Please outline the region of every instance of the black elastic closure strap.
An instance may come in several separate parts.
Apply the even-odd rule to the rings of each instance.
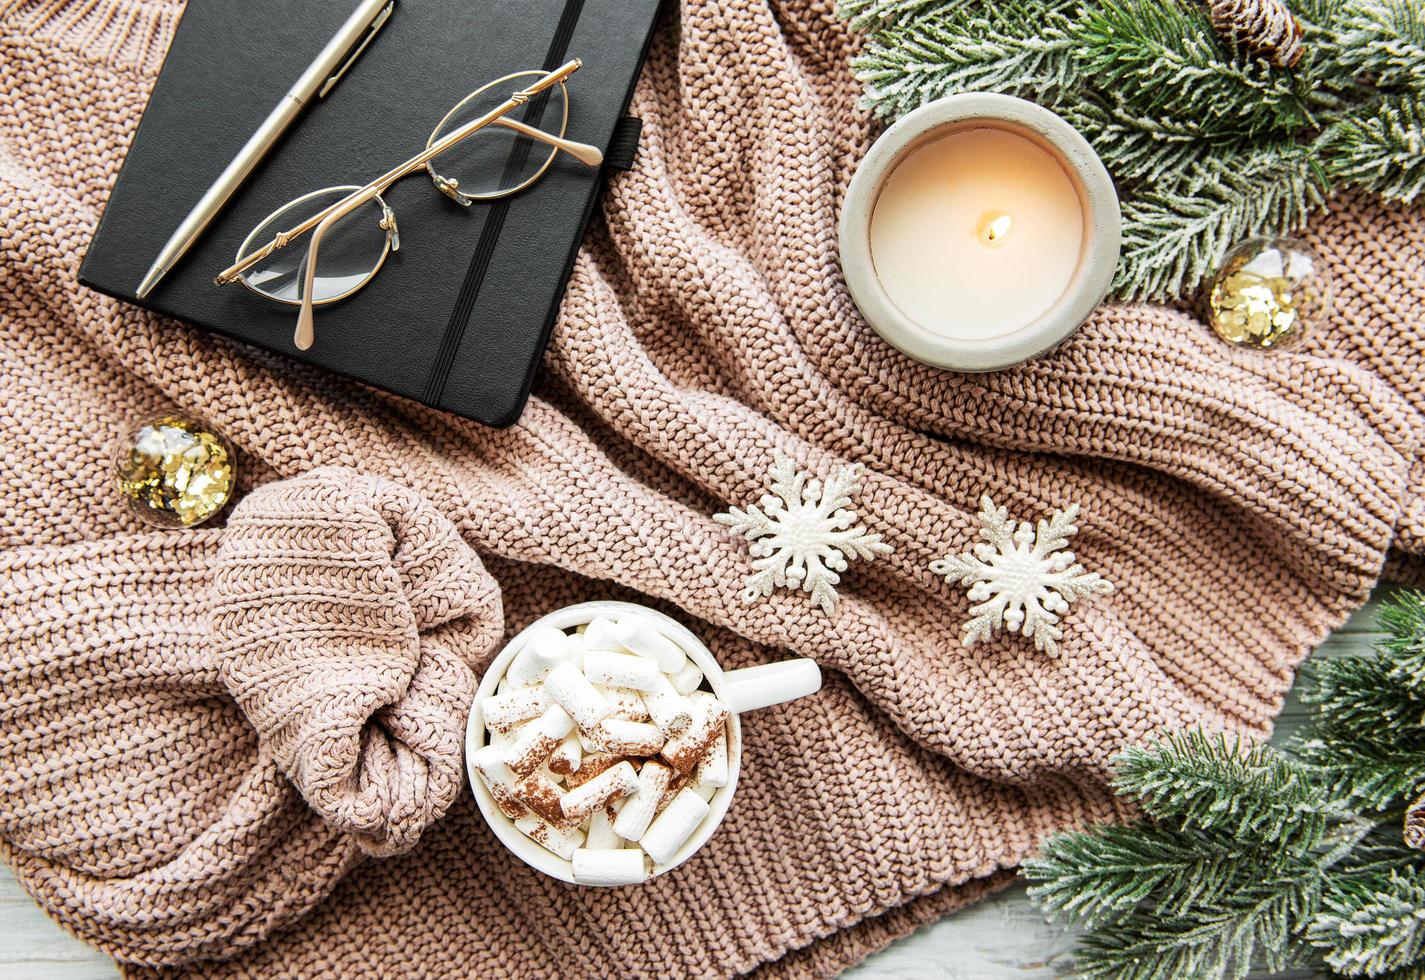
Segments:
[[[618,120],[608,150],[605,155],[605,164],[610,170],[626,171],[632,169],[635,162],[641,136],[642,121],[638,116],[624,115]]]
[[[448,377],[476,303],[509,211],[510,199],[506,196],[487,206],[489,210],[454,308],[447,323],[437,355],[421,399],[426,405],[439,406]],[[583,8],[583,0],[567,0],[542,66],[544,71],[553,71],[565,62],[569,45]],[[519,172],[530,149],[523,141],[516,141],[506,165],[506,177]],[[546,101],[541,100],[525,106],[524,121],[538,126]]]

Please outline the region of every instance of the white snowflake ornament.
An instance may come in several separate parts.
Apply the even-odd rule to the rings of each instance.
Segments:
[[[838,599],[835,587],[850,558],[870,559],[892,551],[878,533],[869,533],[856,524],[856,512],[850,508],[861,487],[860,465],[842,469],[825,484],[799,471],[788,457],[778,453],[770,473],[772,480],[771,491],[745,511],[733,506],[728,513],[715,515],[714,519],[749,539],[754,572],[744,580],[743,602],[750,603],[770,595],[774,588],[785,587],[804,590],[827,615],[833,613]]]
[[[996,508],[989,495],[982,495],[978,517],[983,542],[975,544],[971,551],[930,563],[930,570],[952,584],[969,585],[970,619],[963,625],[963,643],[968,648],[1001,628],[1031,638],[1036,648],[1056,656],[1063,633],[1059,618],[1075,600],[1095,594],[1108,594],[1114,589],[1110,582],[1076,564],[1073,552],[1066,550],[1070,538],[1077,532],[1078,504],[1056,513],[1035,525],[1010,519],[1006,508]]]

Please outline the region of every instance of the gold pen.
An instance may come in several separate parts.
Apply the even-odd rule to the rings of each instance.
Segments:
[[[313,98],[324,98],[367,47],[392,14],[396,0],[363,0],[359,6],[322,50],[194,207],[168,240],[136,291],[137,298],[143,299],[173,267],[201,236],[213,219]]]

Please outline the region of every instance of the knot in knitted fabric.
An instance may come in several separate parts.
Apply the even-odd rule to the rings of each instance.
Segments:
[[[462,788],[463,726],[475,689],[476,668],[488,660],[504,631],[499,588],[451,523],[418,494],[394,483],[346,469],[330,468],[259,488],[233,511],[215,565],[210,628],[223,681],[258,733],[261,750],[272,758],[316,811],[370,854],[394,854],[411,848],[428,825],[444,814]]]

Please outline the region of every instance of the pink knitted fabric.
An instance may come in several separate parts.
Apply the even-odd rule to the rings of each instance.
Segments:
[[[1002,883],[1040,836],[1061,826],[1122,816],[1103,783],[1114,752],[1162,726],[1197,722],[1265,733],[1301,656],[1366,598],[1394,546],[1407,570],[1425,548],[1421,437],[1425,222],[1420,213],[1344,199],[1309,231],[1338,276],[1339,312],[1306,348],[1269,357],[1227,348],[1185,311],[1107,306],[1054,355],[994,376],[954,376],[909,361],[878,340],[856,314],[839,276],[834,225],[843,189],[873,133],[848,66],[853,43],[825,0],[687,0],[664,19],[634,100],[646,132],[636,169],[614,180],[575,268],[538,388],[518,427],[495,432],[170,322],[78,288],[74,274],[179,13],[169,0],[0,1],[0,449],[0,854],[52,915],[131,969],[241,976],[707,976],[749,972],[824,975]],[[459,782],[461,705],[504,634],[565,603],[600,596],[652,601],[690,625],[729,668],[802,653],[825,668],[822,694],[746,717],[743,779],[726,821],[707,847],[677,872],[639,889],[579,890],[538,876],[501,850]],[[928,563],[973,541],[975,503],[986,490],[1020,519],[1083,505],[1075,552],[1118,589],[1070,611],[1058,659],[1010,636],[967,650],[958,641],[967,597],[928,572]],[[834,617],[787,591],[748,607],[739,598],[749,552],[711,516],[760,497],[777,450],[822,475],[854,462],[867,468],[857,512],[895,551],[849,568]],[[241,449],[244,499],[221,528],[159,534],[141,528],[113,494],[105,444],[140,413],[174,406],[207,414]]]

